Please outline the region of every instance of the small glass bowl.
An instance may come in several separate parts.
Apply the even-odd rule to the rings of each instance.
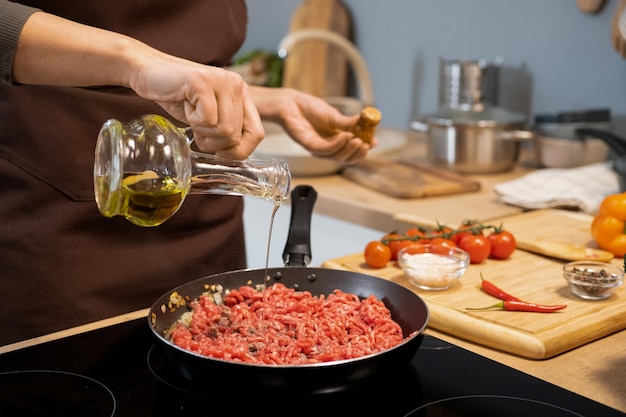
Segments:
[[[470,261],[469,254],[463,250],[456,247],[447,247],[439,245],[421,244],[416,244],[404,248],[398,252],[398,263],[406,275],[415,286],[425,290],[444,290],[453,286],[461,277],[468,268]]]
[[[609,297],[623,284],[624,276],[623,270],[619,267],[609,263],[590,261],[577,261],[568,263],[563,266],[563,276],[568,281],[571,291],[576,295],[581,298],[589,300],[601,300]]]

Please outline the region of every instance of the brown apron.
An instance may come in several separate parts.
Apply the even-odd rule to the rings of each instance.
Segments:
[[[108,219],[100,214],[94,201],[93,186],[94,147],[98,132],[105,120],[112,118],[127,121],[144,114],[157,113],[173,119],[155,104],[139,98],[129,90],[115,87],[90,89],[16,85],[0,87],[0,288],[3,317],[0,345],[14,342],[147,307],[167,290],[187,281],[214,273],[246,267],[242,217],[243,201],[239,196],[188,196],[180,210],[162,226],[142,229],[119,217]],[[184,2],[169,0],[99,0],[84,2],[49,0],[34,0],[21,2],[79,22],[128,34],[166,52],[211,65],[225,65],[243,42],[247,20],[245,2],[232,0],[188,0]]]

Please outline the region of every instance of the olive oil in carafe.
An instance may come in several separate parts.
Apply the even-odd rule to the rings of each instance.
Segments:
[[[122,186],[118,191],[114,191],[110,197],[113,202],[111,213],[102,213],[109,217],[120,214],[136,225],[147,227],[160,225],[172,216],[180,208],[185,196],[185,192],[171,177],[158,177],[153,171],[153,175],[137,174],[126,175],[122,182]],[[108,189],[108,184],[104,184],[104,179],[97,182],[104,189]]]
[[[108,217],[121,215],[137,225],[144,226],[155,226],[164,222],[177,211],[187,194],[249,195],[270,200],[284,200],[289,192],[291,175],[287,161],[274,159],[268,160],[251,159],[241,160],[228,160],[192,149],[192,141],[189,135],[190,130],[178,128],[168,120],[158,115],[146,115],[124,124],[114,119],[108,120],[101,129],[96,146],[94,169],[94,183],[96,202],[101,213]]]

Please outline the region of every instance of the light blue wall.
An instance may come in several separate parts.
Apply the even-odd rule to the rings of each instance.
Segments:
[[[617,120],[618,132],[626,135],[626,61],[613,50],[610,40],[610,24],[618,0],[609,0],[599,15],[586,15],[578,9],[574,0],[343,0],[353,18],[354,40],[368,64],[372,77],[377,106],[382,110],[384,117],[383,125],[405,129],[414,117],[435,112],[438,106],[439,59],[491,59],[502,53],[505,59],[500,82],[500,105],[531,115],[538,113],[601,107],[609,107]],[[288,30],[289,20],[301,0],[248,0],[249,16],[249,35],[241,51],[260,48],[273,50]]]

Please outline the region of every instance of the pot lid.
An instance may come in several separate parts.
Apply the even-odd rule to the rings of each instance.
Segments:
[[[503,108],[494,106],[489,106],[480,111],[467,111],[455,109],[446,109],[432,115],[426,116],[423,121],[432,125],[452,126],[453,125],[466,125],[484,127],[496,126],[506,124],[516,124],[523,123],[526,119],[525,115],[519,113],[515,113]]]

